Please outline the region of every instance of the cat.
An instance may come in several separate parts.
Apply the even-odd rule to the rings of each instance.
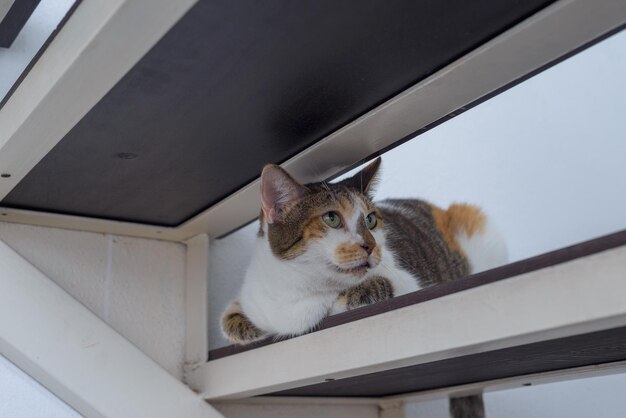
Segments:
[[[238,299],[231,303],[222,317],[222,331],[227,339],[236,344],[246,344],[271,336],[297,336],[313,329],[324,317],[397,296],[504,264],[507,259],[506,245],[481,208],[466,203],[452,204],[445,210],[425,201],[416,199],[390,199],[374,203],[372,199],[381,162],[378,158],[355,175],[333,184],[322,182],[302,185],[277,165],[265,165],[261,177],[261,209],[256,247]],[[481,417],[482,397],[452,398],[450,411],[456,416]]]

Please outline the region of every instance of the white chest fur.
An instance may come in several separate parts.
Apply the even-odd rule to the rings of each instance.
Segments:
[[[314,327],[327,315],[337,296],[341,290],[326,281],[320,280],[319,275],[323,273],[310,268],[305,269],[302,264],[292,261],[279,259],[273,255],[266,240],[259,238],[253,259],[247,271],[240,297],[240,301],[243,310],[253,323],[270,334],[287,335],[294,335],[303,333]]]
[[[297,335],[308,331],[314,327],[329,313],[337,313],[343,310],[335,305],[339,293],[347,287],[344,282],[340,284],[335,278],[329,276],[328,270],[324,268],[317,269],[309,264],[304,264],[295,260],[281,260],[273,254],[266,239],[259,238],[252,261],[247,271],[240,297],[242,309],[254,324],[268,333],[280,335]],[[382,253],[382,262],[370,271],[362,280],[376,275],[388,278],[391,282],[396,296],[414,291],[419,289],[416,278],[398,266],[391,251],[386,247],[383,236],[379,237]]]

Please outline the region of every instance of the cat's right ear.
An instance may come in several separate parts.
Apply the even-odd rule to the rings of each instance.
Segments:
[[[308,189],[293,179],[287,172],[277,165],[270,164],[265,166],[262,172],[261,179],[261,202],[265,220],[270,224],[280,222],[283,209],[289,204],[304,197],[307,193]]]

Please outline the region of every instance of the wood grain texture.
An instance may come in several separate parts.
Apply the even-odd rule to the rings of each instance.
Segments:
[[[323,320],[316,331],[336,326],[357,320],[458,292],[513,277],[518,275],[552,266],[621,246],[626,245],[626,230],[625,230],[533,257],[470,276],[466,278],[440,284],[378,303],[329,317]],[[229,346],[209,351],[208,361],[251,350],[277,342],[278,340],[270,338],[247,346]]]

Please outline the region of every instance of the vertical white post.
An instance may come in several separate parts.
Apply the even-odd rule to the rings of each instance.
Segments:
[[[186,308],[185,313],[186,337],[184,373],[186,378],[187,374],[206,362],[208,358],[208,303],[209,237],[205,234],[199,234],[186,241],[187,248],[186,263]]]

